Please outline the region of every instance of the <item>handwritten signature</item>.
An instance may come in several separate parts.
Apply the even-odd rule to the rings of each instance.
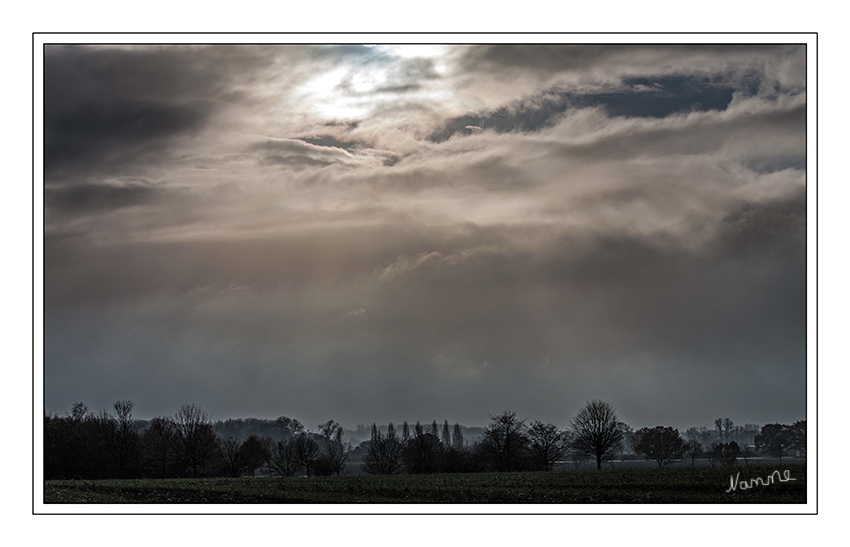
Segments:
[[[790,470],[784,470],[782,474],[777,470],[776,470],[765,478],[757,477],[752,479],[748,482],[747,480],[740,481],[740,471],[734,477],[730,476],[730,487],[726,491],[727,493],[735,490],[739,488],[742,490],[751,489],[757,486],[764,486],[774,484],[775,479],[781,482],[795,481],[797,479],[790,477]]]

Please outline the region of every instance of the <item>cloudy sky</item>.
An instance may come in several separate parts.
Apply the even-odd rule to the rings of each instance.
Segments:
[[[752,45],[247,46],[215,46],[46,46],[44,54],[44,389],[46,410],[63,414],[78,400],[96,411],[131,398],[139,418],[173,413],[181,402],[199,403],[213,418],[291,416],[311,428],[331,418],[345,425],[439,420],[479,426],[503,410],[565,426],[587,399],[606,399],[632,427],[707,425],[727,415],[737,423],[789,422],[806,417],[806,54],[804,46]]]

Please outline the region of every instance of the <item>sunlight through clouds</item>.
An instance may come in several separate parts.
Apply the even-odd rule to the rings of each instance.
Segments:
[[[62,413],[84,395],[91,408],[108,407],[126,385],[142,416],[169,412],[178,393],[223,417],[239,411],[272,418],[295,408],[306,424],[333,417],[348,426],[398,416],[450,416],[450,420],[478,425],[510,402],[520,414],[558,423],[587,397],[613,397],[624,418],[638,425],[658,414],[646,401],[655,401],[685,426],[712,421],[720,403],[738,422],[795,421],[805,412],[806,347],[807,111],[805,46],[780,44],[486,45],[395,44],[222,46],[46,46],[44,113],[45,398],[48,410]],[[774,377],[769,390],[761,387],[765,369]],[[687,409],[666,402],[679,400],[689,392]],[[687,378],[701,379],[696,391]]]

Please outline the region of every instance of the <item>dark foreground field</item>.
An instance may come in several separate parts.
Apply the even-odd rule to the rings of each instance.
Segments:
[[[499,503],[518,504],[583,503],[806,503],[806,467],[802,465],[777,466],[726,468],[632,469],[571,472],[376,476],[210,479],[163,479],[83,481],[46,481],[44,493],[44,503],[114,503],[174,504],[187,503],[235,504],[302,503],[349,504],[372,503]],[[741,483],[760,477],[766,483],[766,478],[777,470],[791,481],[779,482],[777,473],[771,484],[757,484],[750,489],[741,490]],[[730,481],[739,472],[738,489],[729,493]]]

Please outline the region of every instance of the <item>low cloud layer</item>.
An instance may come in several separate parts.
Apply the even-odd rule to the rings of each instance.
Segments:
[[[806,115],[805,48],[785,46],[457,46],[436,47],[204,46],[118,47],[49,46],[45,55],[45,389],[47,410],[63,413],[78,399],[97,409],[130,397],[143,417],[172,413],[181,402],[197,402],[216,418],[292,416],[310,426],[332,418],[351,428],[358,423],[445,420],[480,426],[501,409],[565,425],[586,399],[608,399],[634,427],[708,425],[720,415],[744,424],[805,418],[806,342]]]

